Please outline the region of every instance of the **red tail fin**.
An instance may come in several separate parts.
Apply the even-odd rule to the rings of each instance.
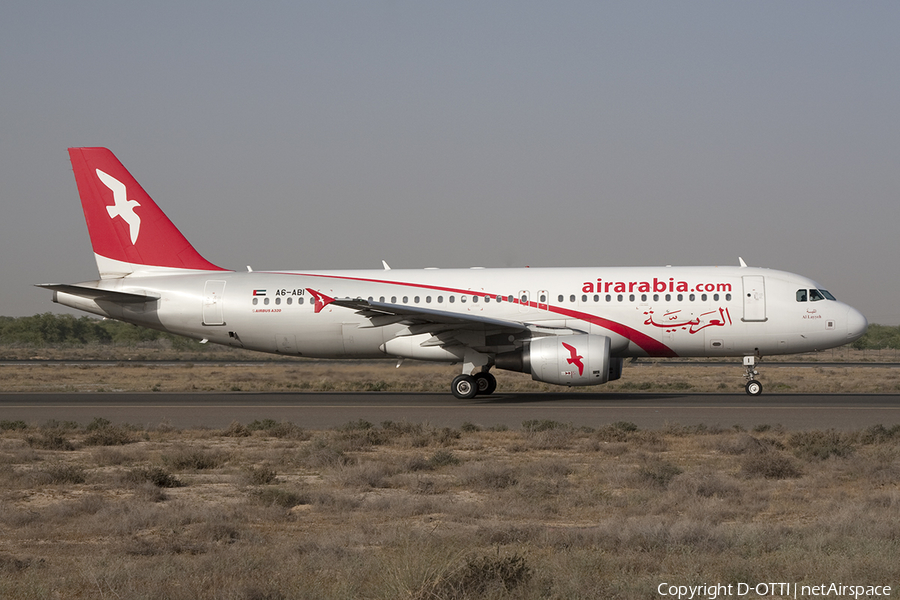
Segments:
[[[204,259],[193,247],[113,154],[107,148],[70,148],[69,152],[94,252],[102,278],[121,277],[133,274],[150,275],[166,274],[186,270],[223,270]]]

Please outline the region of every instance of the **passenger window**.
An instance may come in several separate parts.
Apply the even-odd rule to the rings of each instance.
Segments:
[[[430,304],[432,301],[432,297],[430,296],[426,296],[426,300],[425,298],[426,303]]]
[[[485,303],[489,303],[491,298],[490,296],[485,296],[484,299]]]
[[[641,296],[641,300],[642,302],[646,302],[647,300],[647,296],[646,294],[642,294]]]
[[[385,298],[386,297],[382,296],[379,299],[380,304],[385,302]]]
[[[607,294],[605,300],[606,298],[606,302],[611,302],[612,300],[612,296],[609,294]]]
[[[708,298],[707,294],[702,294],[701,297],[701,301],[707,301],[707,297]]]
[[[269,299],[268,297],[264,299],[264,304],[267,305],[269,304]]]
[[[439,303],[443,303],[444,301],[444,300],[443,296],[438,296],[437,298],[437,302]]]
[[[298,304],[303,305],[305,301],[303,297],[299,297],[301,298],[298,298]]]
[[[406,296],[405,295],[402,299],[403,304],[407,304],[408,302],[408,297]]]
[[[799,289],[796,293],[796,298],[797,302],[807,302],[807,290],[805,289]]]
[[[693,293],[689,295],[689,301],[691,301],[691,302],[695,301],[695,293],[694,295]]]
[[[570,302],[573,303],[577,300],[576,299],[575,295],[570,295]]]
[[[677,301],[681,302],[682,300],[683,302],[683,294],[678,294],[677,297]]]
[[[670,300],[671,302],[671,294],[666,294],[665,297],[665,301],[669,302]]]
[[[396,304],[397,300],[397,298],[396,296],[392,296],[391,299],[391,303]]]
[[[659,294],[654,294],[653,299],[654,302],[658,302],[660,298]]]
[[[600,296],[595,294],[593,297],[593,301],[596,303],[600,301]]]
[[[547,297],[545,294],[541,294],[539,298],[540,303],[546,303],[547,301]]]
[[[714,301],[718,301],[719,299],[719,294],[717,293],[713,295],[713,299]]]
[[[460,299],[461,302],[464,303],[467,301],[467,296],[463,295],[462,295]]]
[[[449,298],[449,302],[452,303],[456,302],[455,301],[455,297],[454,296],[450,296]]]
[[[280,305],[281,303],[281,299],[280,297],[276,297],[275,302],[276,305]]]
[[[582,302],[586,303],[588,301],[588,297],[585,293],[585,295],[582,295]]]
[[[635,300],[635,296],[634,294],[630,294],[629,297],[629,301],[634,302]]]
[[[292,298],[290,297],[288,297],[286,301],[287,305],[291,305],[292,303]]]
[[[564,297],[563,295],[559,295],[558,298],[558,302],[561,303],[564,301]]]
[[[625,297],[621,294],[618,294],[617,298],[618,302],[622,302],[624,298]]]
[[[255,305],[259,304],[258,303],[258,298],[256,297],[255,296],[252,300],[252,304]]]
[[[419,304],[420,302],[420,298],[419,296],[415,296],[414,299],[414,303]]]
[[[729,293],[727,293],[725,297],[726,302],[727,301],[731,301],[732,297],[733,296]]]

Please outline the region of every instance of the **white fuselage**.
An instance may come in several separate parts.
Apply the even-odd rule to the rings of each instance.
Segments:
[[[57,302],[86,311],[210,342],[280,354],[329,358],[367,358],[395,356],[452,362],[461,358],[438,346],[422,345],[432,334],[417,335],[399,319],[376,322],[347,307],[330,304],[317,308],[311,290],[332,298],[349,298],[576,331],[610,337],[610,356],[757,356],[805,352],[835,347],[855,340],[865,332],[866,319],[852,307],[832,299],[813,300],[821,286],[806,277],[775,270],[744,267],[619,267],[611,268],[527,268],[250,272],[216,271],[103,280],[80,285],[159,297],[156,303],[121,304],[55,292]],[[489,330],[476,332],[469,346],[503,351],[505,342],[492,338]]]

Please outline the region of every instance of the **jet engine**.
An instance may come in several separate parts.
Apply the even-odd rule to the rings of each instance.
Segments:
[[[530,344],[516,351],[497,355],[495,359],[495,367],[502,369],[530,373],[534,380],[560,385],[577,386],[596,385],[620,378],[624,359],[610,357],[610,337],[598,335],[578,334],[579,335],[543,337],[533,339]]]

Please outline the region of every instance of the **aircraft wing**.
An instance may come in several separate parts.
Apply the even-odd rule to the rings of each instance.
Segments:
[[[122,303],[141,303],[154,301],[159,299],[159,296],[154,296],[131,293],[72,284],[37,284],[36,287],[39,287],[95,300],[108,301]]]
[[[357,314],[366,317],[370,323],[359,328],[380,327],[393,324],[407,325],[407,331],[398,335],[416,335],[430,332],[434,337],[423,345],[450,345],[459,344],[476,347],[485,350],[497,346],[520,345],[523,341],[536,337],[566,335],[582,332],[562,327],[552,327],[530,323],[493,318],[469,314],[463,314],[423,307],[376,302],[362,299],[336,298],[330,304],[355,310]]]

